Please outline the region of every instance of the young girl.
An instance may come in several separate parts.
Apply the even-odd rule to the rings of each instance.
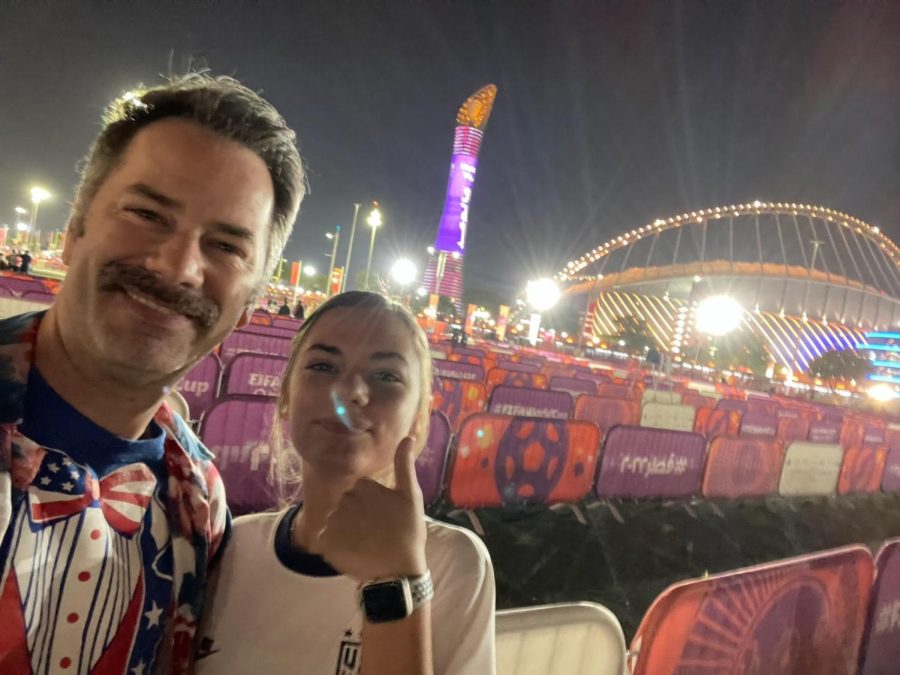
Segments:
[[[426,442],[430,409],[431,367],[427,339],[408,311],[373,293],[349,292],[330,299],[310,316],[295,338],[279,401],[279,417],[288,425],[294,448],[275,448],[275,466],[290,465],[291,453],[297,452],[303,479],[303,502],[278,513],[258,514],[237,519],[206,614],[196,669],[200,673],[294,673],[321,675],[415,675],[446,674],[477,675],[494,673],[494,579],[488,553],[481,541],[466,530],[426,519],[413,461]]]

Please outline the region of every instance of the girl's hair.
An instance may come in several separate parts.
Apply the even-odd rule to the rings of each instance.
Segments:
[[[272,451],[270,467],[270,475],[280,501],[285,504],[295,501],[299,490],[301,462],[299,452],[283,439],[282,422],[288,417],[290,404],[289,395],[291,378],[299,360],[299,356],[307,335],[322,316],[335,309],[359,309],[370,314],[386,315],[397,319],[408,329],[413,339],[414,350],[419,361],[420,398],[413,432],[416,437],[414,452],[417,457],[427,443],[431,404],[432,369],[430,349],[427,337],[409,310],[400,304],[375,293],[359,291],[350,291],[332,297],[310,314],[293,339],[291,353],[282,380],[272,431]],[[377,478],[388,482],[392,480],[393,465]]]

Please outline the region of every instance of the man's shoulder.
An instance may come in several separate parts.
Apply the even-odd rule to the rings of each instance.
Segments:
[[[20,314],[0,319],[0,345],[8,345],[28,342],[33,338],[32,334],[36,329],[46,311],[39,311]]]

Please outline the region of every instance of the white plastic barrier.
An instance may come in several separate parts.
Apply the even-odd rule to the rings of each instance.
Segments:
[[[45,310],[50,306],[45,302],[38,302],[25,300],[15,297],[0,296],[0,319],[8,318],[22,313]]]
[[[655,402],[651,401],[644,404],[642,410],[640,426],[679,431],[693,431],[696,414],[696,410],[693,406],[680,404]]]
[[[496,612],[497,675],[623,675],[626,671],[626,650],[623,632],[617,619],[608,609],[596,603],[571,603],[539,606]]]
[[[835,493],[844,453],[840,445],[797,441],[790,444],[787,448],[778,490],[780,495],[789,496],[827,496]]]
[[[682,404],[682,394],[679,392],[659,390],[652,389],[648,389],[643,392],[642,403],[655,402],[670,404]]]

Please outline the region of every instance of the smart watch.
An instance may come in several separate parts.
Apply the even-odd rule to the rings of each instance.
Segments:
[[[367,620],[372,623],[384,623],[405,619],[417,609],[430,601],[435,593],[430,571],[426,571],[423,575],[416,577],[400,577],[392,579],[377,580],[366,584],[360,589],[360,603]]]

